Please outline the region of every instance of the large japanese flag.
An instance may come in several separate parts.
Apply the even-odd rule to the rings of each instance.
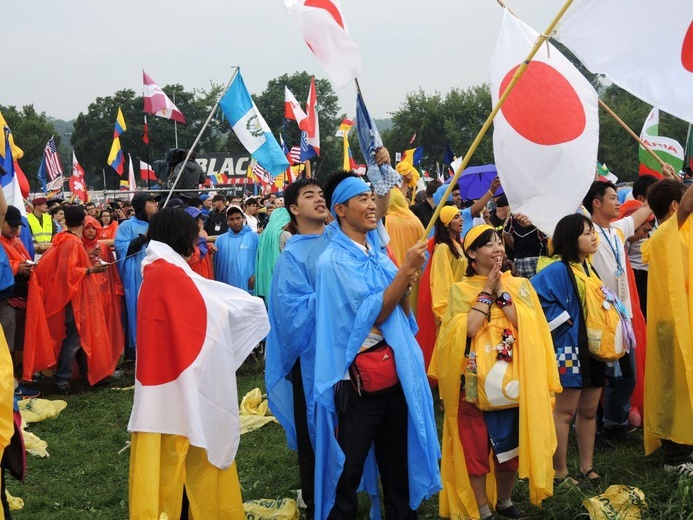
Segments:
[[[669,0],[659,3],[648,0],[575,0],[559,25],[556,37],[572,51],[592,72],[605,74],[616,84],[650,104],[687,121],[693,122],[693,28],[693,3],[689,0]]]
[[[269,324],[262,300],[225,284],[204,278],[192,271],[183,258],[165,244],[151,241],[142,264],[143,280],[138,298],[137,339],[138,346],[134,403],[128,427],[129,431],[180,435],[186,437],[191,445],[206,449],[209,463],[221,469],[227,469],[234,460],[240,437],[240,425],[235,372],[251,351],[269,331]]]
[[[334,83],[338,86],[343,86],[360,75],[362,71],[360,50],[351,37],[343,17],[339,0],[284,0],[285,8],[296,24],[305,42],[320,62]]]
[[[594,177],[598,143],[598,105],[597,94],[590,84],[555,47],[544,43],[494,119],[494,152],[497,169],[513,212],[527,214],[537,228],[551,236],[559,219],[578,208]],[[490,79],[492,99],[494,106],[537,39],[538,33],[506,11],[501,30],[491,61]]]

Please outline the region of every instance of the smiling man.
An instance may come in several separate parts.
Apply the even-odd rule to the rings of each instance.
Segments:
[[[314,509],[315,427],[313,394],[316,326],[316,268],[318,259],[327,247],[338,227],[335,222],[328,226],[329,213],[321,185],[315,179],[301,178],[287,187],[284,196],[284,203],[297,234],[289,239],[275,266],[269,300],[269,314],[271,327],[266,346],[266,384],[270,408],[286,431],[288,446],[298,452],[302,496],[307,505],[307,517],[313,518]],[[389,206],[389,194],[376,200],[376,216],[381,219]],[[390,163],[389,153],[384,147],[376,152],[375,159],[378,164]],[[384,245],[375,230],[369,234],[370,247],[378,249]]]

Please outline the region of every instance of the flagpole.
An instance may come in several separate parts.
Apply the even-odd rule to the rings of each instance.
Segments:
[[[106,169],[102,168],[102,172],[104,187],[103,189],[104,199],[106,199],[106,190],[107,192],[106,177],[105,170]]]
[[[638,135],[633,132],[631,128],[609,107],[598,97],[598,105],[604,110],[633,138],[659,163],[662,168],[664,167],[665,163]],[[519,19],[506,5],[503,0],[496,0],[499,5],[503,8],[508,9],[508,12]]]
[[[519,66],[510,82],[492,110],[456,171],[440,201],[436,208],[426,229],[420,240],[422,241],[426,240],[439,217],[440,213],[458,180],[492,123],[496,115],[500,110],[509,95],[526,70],[530,62],[542,46],[548,39],[548,35],[552,34],[557,24],[571,5],[574,0],[566,0],[563,6],[544,32],[540,34],[529,54]]]
[[[177,126],[177,122],[178,121],[174,120],[174,127],[175,143],[175,147],[178,148],[178,141]],[[173,102],[175,106],[175,90],[173,93]]]
[[[201,138],[204,131],[213,117],[219,104],[220,99],[221,100],[239,72],[239,66],[234,66],[234,72],[222,91],[217,101],[211,109],[207,119],[200,130],[195,140],[192,145],[188,150],[185,158],[181,165],[178,175],[177,175],[165,200],[163,206],[165,207],[170,199],[182,173],[190,157]]]
[[[145,143],[145,147],[147,163],[148,167],[152,164],[150,163],[149,148],[149,131],[148,127],[146,114],[144,114],[144,123],[147,133],[147,142]],[[151,190],[149,172],[147,172],[147,190]],[[141,164],[140,167],[140,178],[142,173],[141,170]]]

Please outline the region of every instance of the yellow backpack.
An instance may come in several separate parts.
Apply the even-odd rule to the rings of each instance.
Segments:
[[[634,335],[630,319],[624,305],[612,291],[595,276],[587,276],[581,272],[577,274],[584,283],[585,289],[585,311],[580,304],[580,322],[578,343],[582,345],[586,344],[592,357],[604,362],[613,362],[624,356],[635,344]],[[579,295],[576,278],[576,273],[567,262],[564,262],[576,295]]]

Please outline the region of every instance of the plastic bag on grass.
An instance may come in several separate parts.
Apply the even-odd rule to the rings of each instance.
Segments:
[[[299,520],[299,512],[296,501],[292,499],[284,499],[278,500],[262,499],[260,500],[253,500],[244,502],[244,508],[246,516],[246,520]]]
[[[587,510],[591,520],[641,520],[647,507],[644,494],[640,489],[634,487],[622,485],[611,485],[603,494],[583,500],[583,505]]]

